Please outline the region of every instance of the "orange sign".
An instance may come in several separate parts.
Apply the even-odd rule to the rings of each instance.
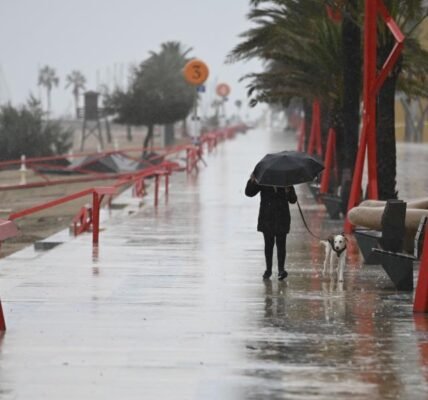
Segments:
[[[202,85],[207,79],[209,75],[209,70],[207,65],[203,61],[195,59],[190,61],[185,65],[183,73],[185,78],[187,82],[193,85],[198,86]]]
[[[221,97],[227,97],[230,93],[231,89],[229,85],[224,83],[220,83],[222,84],[217,85],[216,90],[217,95]]]

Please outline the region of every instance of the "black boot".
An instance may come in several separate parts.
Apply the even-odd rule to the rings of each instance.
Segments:
[[[267,269],[264,273],[263,275],[263,279],[266,280],[270,279],[271,275],[272,275],[272,271]]]
[[[286,278],[287,278],[288,274],[287,271],[283,270],[284,271],[280,271],[278,274],[278,280],[282,281],[283,280]]]

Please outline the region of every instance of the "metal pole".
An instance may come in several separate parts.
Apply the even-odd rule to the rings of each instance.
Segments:
[[[6,325],[4,317],[2,305],[0,299],[0,332],[2,332],[6,331]]]
[[[93,201],[92,214],[93,236],[93,245],[97,245],[99,242],[99,216],[100,210],[99,211],[100,204],[100,200],[99,195],[98,193],[94,191],[93,194]]]
[[[428,313],[428,225],[425,229],[425,235],[422,255],[419,269],[419,273],[414,302],[413,312],[418,313]]]
[[[377,161],[376,122],[376,97],[377,93],[373,92],[376,83],[377,73],[376,62],[377,64],[377,18],[378,0],[366,0],[367,30],[366,44],[367,46],[367,57],[365,68],[365,73],[367,76],[364,87],[364,97],[366,106],[367,130],[367,145],[368,167],[368,199],[378,199]]]

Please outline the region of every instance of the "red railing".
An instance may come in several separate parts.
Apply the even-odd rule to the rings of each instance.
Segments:
[[[0,170],[5,169],[18,169],[20,165],[22,170],[30,169],[41,178],[41,180],[25,183],[21,182],[13,185],[0,185],[0,190],[12,190],[51,186],[61,184],[85,182],[126,178],[130,174],[126,173],[97,172],[89,169],[91,165],[99,161],[100,159],[109,155],[124,155],[129,159],[143,163],[147,163],[147,166],[152,166],[173,155],[177,155],[183,151],[188,152],[186,169],[190,171],[196,168],[198,161],[202,160],[201,156],[192,144],[187,143],[182,145],[165,148],[127,148],[119,150],[106,151],[101,153],[95,153],[84,152],[71,155],[54,156],[31,158],[23,160],[13,160],[0,162]],[[238,131],[248,129],[244,124],[232,127],[226,128],[213,132],[204,133],[199,139],[199,145],[195,147],[202,148],[206,143],[208,151],[212,151],[219,141],[232,136]],[[83,176],[69,178],[53,179],[47,176],[49,169],[59,171],[65,171],[83,174]],[[52,162],[83,158],[89,156],[93,157],[85,163],[71,169],[70,166],[55,164]],[[146,160],[131,156],[132,153],[142,154],[145,150],[159,153]],[[44,169],[45,173],[39,170]]]
[[[96,174],[96,177],[87,177],[88,181],[94,179],[98,180],[103,179],[117,179],[115,184],[105,187],[94,187],[13,213],[9,215],[9,222],[83,197],[92,195],[92,208],[88,209],[87,207],[82,208],[73,220],[74,228],[74,233],[77,234],[87,231],[92,227],[93,237],[93,244],[98,244],[99,240],[99,212],[101,204],[105,196],[108,195],[111,201],[112,196],[118,192],[120,187],[134,185],[134,194],[140,196],[144,194],[145,183],[144,180],[150,177],[155,177],[155,185],[154,202],[156,207],[158,205],[160,180],[163,176],[165,179],[165,193],[168,197],[169,183],[169,177],[173,171],[186,170],[188,174],[198,169],[197,165],[199,161],[203,161],[202,157],[204,146],[210,151],[216,146],[219,141],[233,137],[236,132],[248,128],[240,125],[201,135],[198,145],[185,145],[177,146],[167,149],[163,149],[163,154],[158,157],[163,157],[164,161],[157,165],[153,165],[145,169],[130,173],[108,174]],[[186,151],[186,167],[182,167],[177,163],[164,159],[168,156],[176,154]],[[48,160],[59,159],[58,157],[45,157],[43,158],[31,159],[27,161],[34,163]],[[8,161],[0,164],[1,165],[11,165],[22,161]],[[25,187],[34,187],[38,183],[33,183]],[[42,182],[43,185],[49,184],[53,182]],[[66,180],[67,184],[71,180]]]

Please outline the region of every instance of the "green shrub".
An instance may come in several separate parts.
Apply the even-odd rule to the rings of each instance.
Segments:
[[[28,157],[33,157],[57,155],[64,154],[71,148],[73,131],[70,129],[64,129],[59,122],[53,121],[47,121],[43,119],[43,112],[38,101],[31,97],[26,106],[16,108],[9,104],[0,108],[0,160],[5,160],[18,159],[24,154]]]

